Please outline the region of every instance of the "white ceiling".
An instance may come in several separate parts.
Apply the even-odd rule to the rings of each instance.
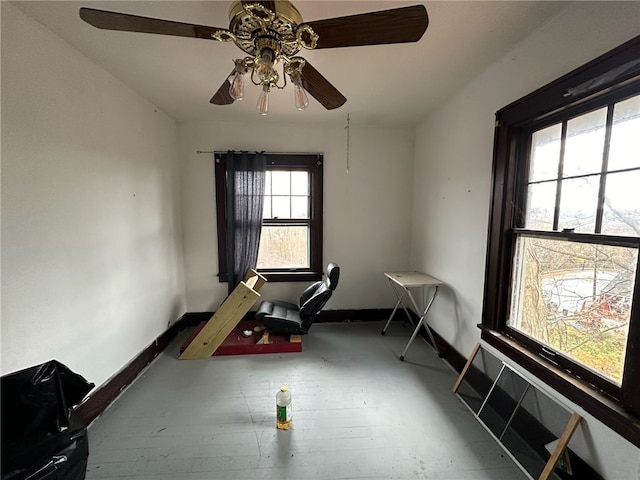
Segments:
[[[271,92],[269,116],[259,119],[266,122],[344,123],[348,112],[353,122],[389,126],[411,126],[420,121],[429,111],[503,55],[515,44],[539,28],[569,3],[559,1],[424,1],[429,17],[429,28],[418,43],[342,48],[300,52],[316,69],[347,97],[347,103],[338,109],[329,112],[311,97],[309,109],[301,113],[293,107],[292,88]],[[26,1],[14,2],[18,7],[179,122],[206,119],[257,122],[255,106],[259,88],[247,85],[244,101],[225,106],[213,106],[208,101],[234,67],[231,59],[243,57],[242,53],[234,44],[191,38],[102,30],[93,27],[79,19],[78,10],[82,6],[197,24],[228,28],[229,1]],[[413,1],[349,1],[304,0],[293,2],[306,21],[375,11],[420,3]]]

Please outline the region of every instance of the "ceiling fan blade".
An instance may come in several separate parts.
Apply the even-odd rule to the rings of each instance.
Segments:
[[[235,72],[235,67],[226,79],[210,100],[210,103],[217,105],[228,105],[233,103],[235,99],[230,95],[229,91],[231,84],[229,79]]]
[[[316,48],[328,48],[399,43],[415,42],[419,40],[427,29],[429,21],[426,9],[423,5],[411,6],[381,11],[307,22],[319,37]]]
[[[198,38],[213,40],[212,36],[215,32],[226,29],[214,27],[191,24],[114,12],[83,7],[79,13],[81,19],[97,28],[103,29],[168,35]]]
[[[324,77],[306,60],[302,72],[302,82],[303,88],[328,110],[332,110],[341,106],[346,102],[346,98]]]

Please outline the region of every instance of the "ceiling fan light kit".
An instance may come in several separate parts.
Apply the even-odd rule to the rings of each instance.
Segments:
[[[248,55],[234,61],[234,68],[210,100],[214,105],[229,105],[244,98],[245,75],[261,90],[256,108],[259,114],[267,115],[269,105],[269,94],[272,88],[285,89],[288,77],[293,86],[295,107],[299,110],[305,110],[309,104],[307,92],[328,110],[338,108],[346,102],[346,98],[304,58],[296,56],[301,49],[315,49],[414,42],[420,40],[428,25],[428,18],[425,6],[419,5],[303,23],[302,15],[289,0],[267,1],[233,1],[229,11],[229,29],[184,23],[88,8],[80,8],[80,17],[89,24],[102,29],[192,37],[234,43]]]

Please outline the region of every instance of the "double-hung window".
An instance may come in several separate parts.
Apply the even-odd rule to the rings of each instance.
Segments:
[[[262,225],[257,264],[256,268],[270,281],[307,281],[320,280],[322,276],[322,248],[323,156],[319,154],[267,154]],[[219,265],[221,281],[226,281],[226,247],[223,243],[226,237],[227,222],[224,213],[226,209],[226,153],[220,152],[215,154],[216,194],[217,212]]]
[[[497,112],[494,160],[494,179],[487,259],[483,338],[530,370],[634,443],[640,444],[640,430],[632,425],[640,416],[640,188],[640,36],[592,62]]]

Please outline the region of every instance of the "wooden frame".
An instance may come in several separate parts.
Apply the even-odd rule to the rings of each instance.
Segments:
[[[581,416],[574,412],[568,422],[561,436],[558,441],[556,448],[547,462],[538,480],[547,480],[553,471],[556,464],[560,459],[581,419]]]
[[[481,417],[481,412],[502,376],[504,370],[506,369],[514,373],[522,380],[527,383],[527,388],[520,399],[511,399],[517,402],[503,430],[503,434],[506,432],[518,409],[521,408],[521,403],[531,384],[514,370],[499,359],[495,359],[502,364],[502,368],[494,380],[491,380],[492,385],[482,402],[482,405],[477,413],[467,402],[466,402],[458,392],[478,353],[483,349],[481,344],[477,343],[454,385],[452,390],[459,398],[472,412],[478,420],[492,435],[500,445],[529,478],[533,479],[532,473],[525,468],[511,452],[506,444],[502,442],[502,435],[499,437],[486,425]],[[536,480],[548,480],[552,475],[559,461],[564,455],[570,440],[581,420],[581,416],[574,412],[572,412],[555,400],[554,402],[559,407],[571,413],[571,415],[558,438],[554,448]],[[485,352],[490,353],[485,348]],[[544,395],[549,399],[548,395]]]

